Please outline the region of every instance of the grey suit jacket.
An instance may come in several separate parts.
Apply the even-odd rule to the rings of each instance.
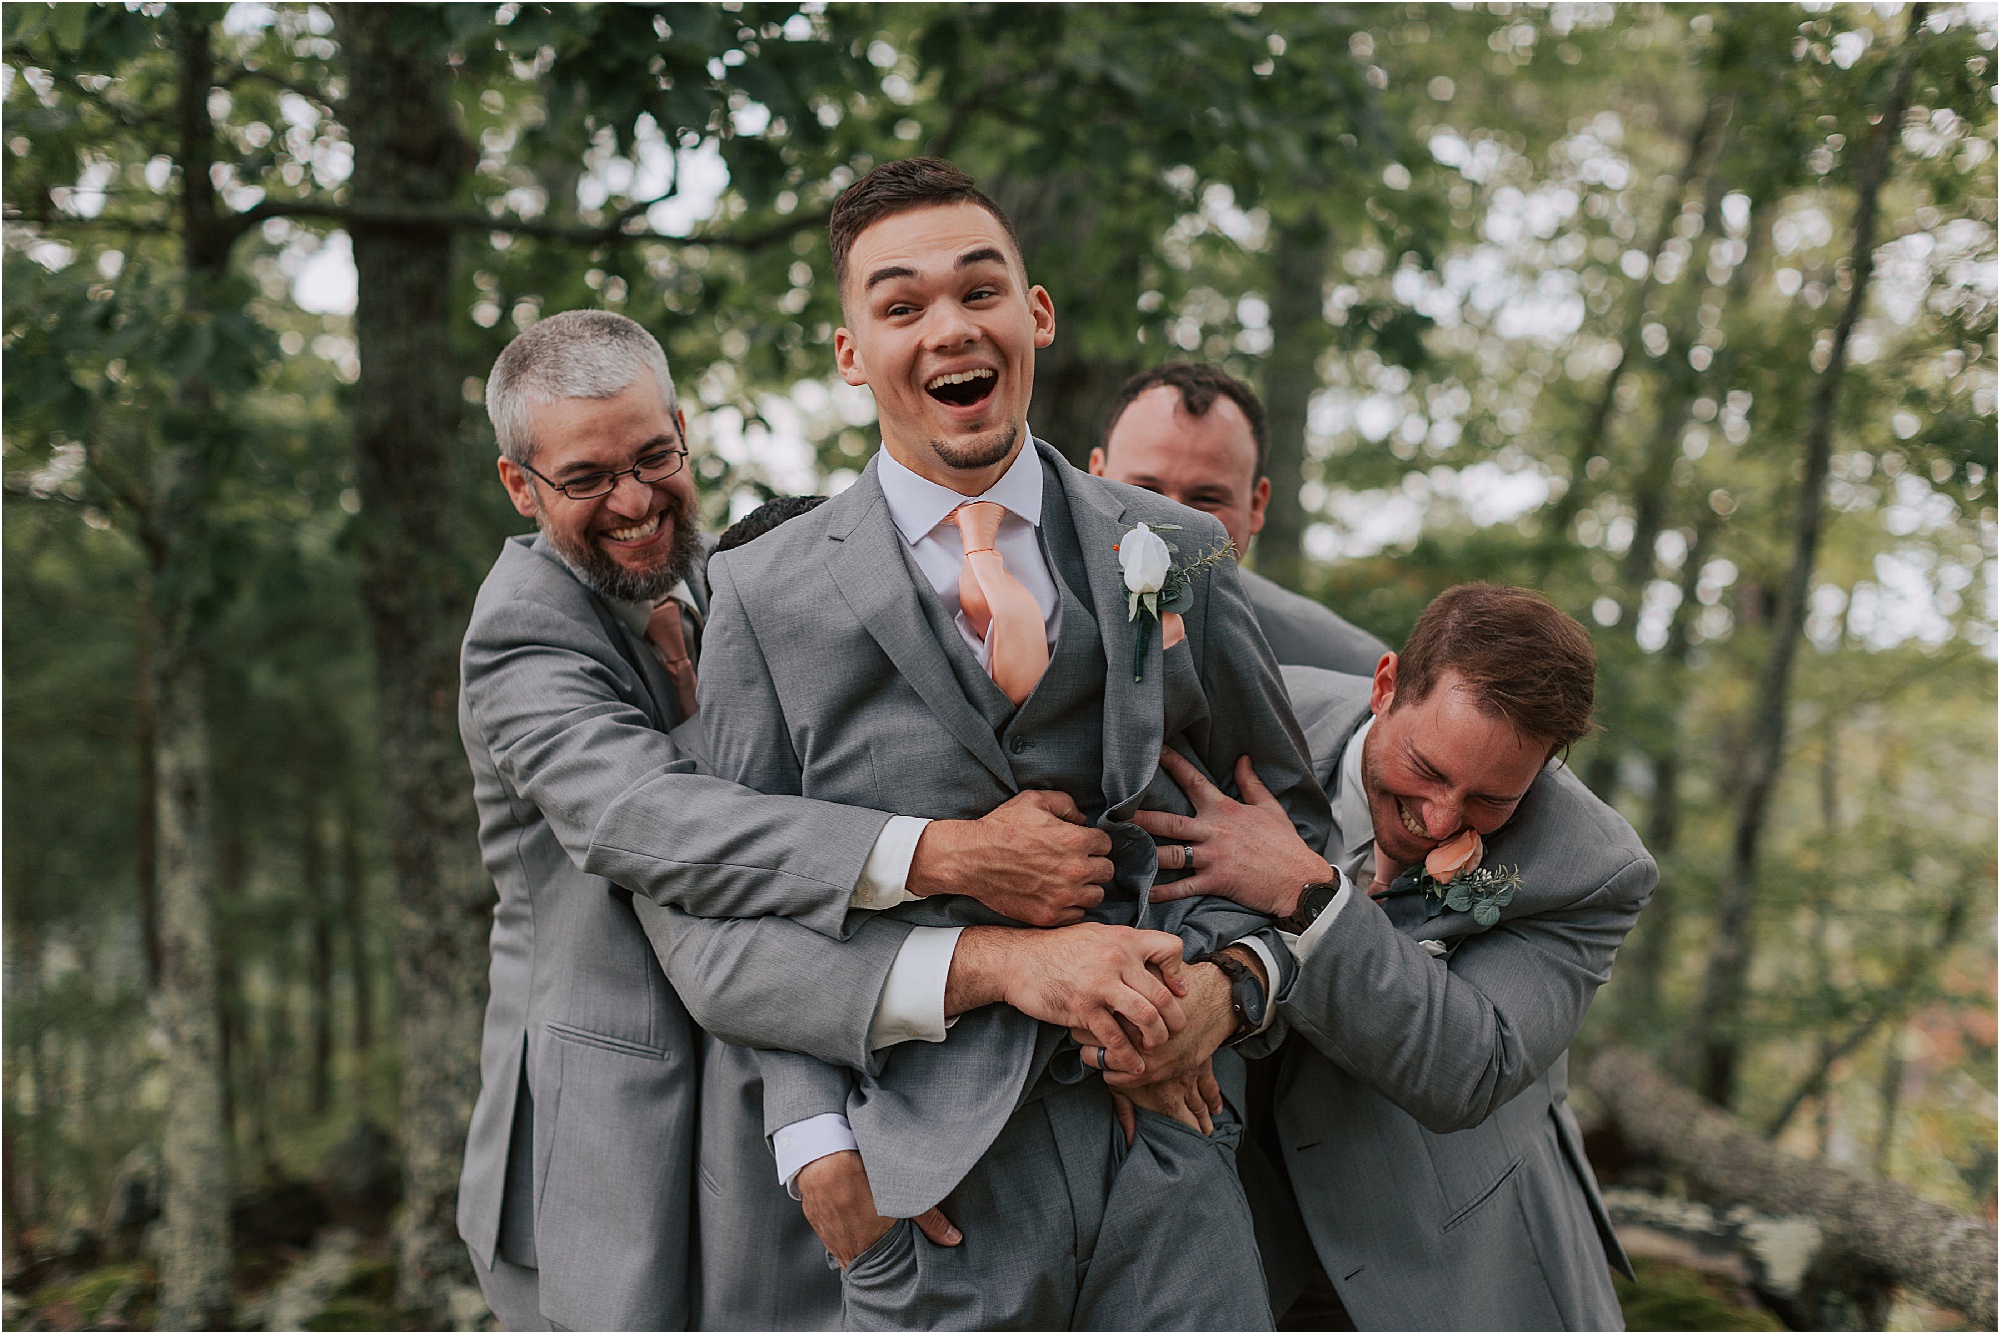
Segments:
[[[497,889],[479,1095],[470,1126],[457,1215],[461,1236],[489,1264],[501,1247],[503,1213],[518,1220],[530,1199],[543,1314],[569,1328],[677,1328],[686,1324],[688,1232],[700,1037],[664,976],[630,907],[633,892],[694,906],[792,914],[802,935],[854,933],[856,946],[843,957],[878,961],[877,988],[901,936],[893,924],[854,932],[846,901],[887,815],[755,794],[695,772],[667,735],[676,720],[675,694],[649,649],[537,537],[509,539],[479,594],[462,651],[461,732],[473,773],[483,858]],[[865,1026],[874,998],[833,994],[824,1008]],[[516,1190],[507,1200],[511,1160]]]
[[[703,654],[702,709],[716,773],[756,788],[937,818],[969,818],[988,812],[1017,791],[1016,769],[993,726],[967,697],[922,599],[934,596],[903,550],[872,465],[855,485],[832,501],[710,564],[715,598]],[[1197,577],[1195,605],[1186,614],[1187,644],[1166,655],[1153,632],[1138,680],[1129,669],[1136,644],[1113,547],[1137,521],[1178,524],[1185,557],[1227,540],[1216,521],[1147,492],[1089,476],[1037,441],[1047,477],[1061,488],[1080,549],[1105,661],[1101,773],[1075,776],[1102,794],[1117,874],[1097,917],[1181,932],[1192,953],[1257,930],[1265,920],[1215,899],[1148,904],[1157,864],[1151,839],[1127,820],[1139,808],[1189,809],[1156,760],[1166,737],[1225,782],[1238,755],[1250,754],[1305,836],[1322,842],[1331,820],[1231,562]],[[774,1052],[765,1062],[766,1125],[771,1128],[824,1111],[846,1111],[867,1161],[878,1206],[893,1216],[919,1213],[946,1195],[995,1138],[1061,1034],[1000,1005],[962,1016],[946,1044],[910,1043],[848,1062],[864,1070],[849,1095],[847,1072]],[[781,986],[752,1011],[735,1015],[726,1036],[763,1047],[794,1047],[797,1010],[813,999]],[[1006,922],[969,899],[928,899],[880,916],[934,925]],[[684,995],[714,985],[676,971]]]
[[[1657,868],[1628,824],[1559,765],[1540,775],[1508,824],[1486,841],[1486,865],[1517,867],[1523,885],[1496,925],[1483,931],[1466,912],[1426,919],[1421,895],[1351,899],[1307,956],[1280,1013],[1293,1030],[1280,1054],[1274,1109],[1286,1174],[1318,1258],[1357,1325],[1364,1329],[1583,1329],[1623,1327],[1605,1260],[1628,1271],[1567,1106],[1566,1052],[1622,941],[1657,883]],[[1368,713],[1368,681],[1290,667],[1284,673],[1322,781],[1331,793],[1342,750]],[[1440,941],[1444,958],[1420,947],[1423,940]]]
[[[1385,642],[1349,622],[1321,604],[1292,591],[1250,570],[1241,571],[1242,586],[1277,661],[1283,665],[1301,665],[1361,676],[1371,675],[1382,655],[1390,650]]]

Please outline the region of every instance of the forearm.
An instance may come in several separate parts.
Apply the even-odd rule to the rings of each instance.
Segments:
[[[769,797],[706,775],[659,772],[613,801],[580,848],[579,866],[645,897],[706,918],[789,917],[825,936],[838,938],[859,924],[849,915],[871,853],[891,818],[885,813],[791,797]]]
[[[479,618],[464,647],[462,690],[467,747],[485,752],[510,796],[536,809],[577,867],[657,900],[720,915],[786,914],[805,918],[825,934],[837,934],[845,925],[847,898],[888,815],[791,797],[766,796],[702,772],[698,757],[681,749],[645,707],[643,685],[600,632],[546,605],[525,600]]]
[[[634,909],[673,985],[697,1023],[716,1037],[738,1046],[798,1052],[860,1071],[871,1068],[875,1014],[886,983],[912,930],[909,924],[877,914],[863,914],[861,926],[847,940],[834,942],[785,918],[698,918],[673,908],[634,899]]]
[[[1006,1001],[1006,981],[1011,970],[1020,967],[1015,948],[1019,937],[1029,934],[1028,929],[988,926],[969,926],[960,933],[945,985],[944,1010],[947,1017],[954,1017],[990,1004]]]

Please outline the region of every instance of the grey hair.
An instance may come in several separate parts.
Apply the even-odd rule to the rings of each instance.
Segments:
[[[657,340],[645,328],[628,317],[603,310],[586,309],[563,312],[538,321],[508,344],[494,365],[485,391],[486,404],[502,456],[522,465],[531,462],[535,452],[530,416],[531,405],[562,399],[602,399],[614,397],[650,371],[670,414],[676,409],[676,396],[666,357]]]

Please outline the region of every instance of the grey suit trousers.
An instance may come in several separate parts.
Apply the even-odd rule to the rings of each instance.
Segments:
[[[904,1218],[842,1273],[843,1327],[854,1330],[1179,1329],[1270,1329],[1272,1321],[1247,1206],[1233,1160],[1241,1126],[1225,1111],[1212,1138],[1143,1109],[1136,1141],[1127,1147],[1103,1083],[1095,1077],[1070,1085],[1044,1076],[980,1161],[943,1202],[942,1210],[965,1234],[958,1247],[936,1246]]]

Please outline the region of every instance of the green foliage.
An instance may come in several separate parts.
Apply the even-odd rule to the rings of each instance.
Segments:
[[[150,1262],[102,1266],[69,1280],[43,1286],[28,1297],[30,1306],[43,1318],[52,1321],[51,1328],[93,1328],[116,1298],[119,1319],[129,1319],[143,1302],[149,1304],[157,1281]]]
[[[1747,1302],[1741,1294],[1728,1292],[1725,1285],[1697,1271],[1663,1261],[1641,1258],[1634,1261],[1637,1283],[1615,1274],[1613,1281],[1628,1329],[1638,1331],[1715,1330],[1781,1330],[1786,1327],[1771,1313]]]

